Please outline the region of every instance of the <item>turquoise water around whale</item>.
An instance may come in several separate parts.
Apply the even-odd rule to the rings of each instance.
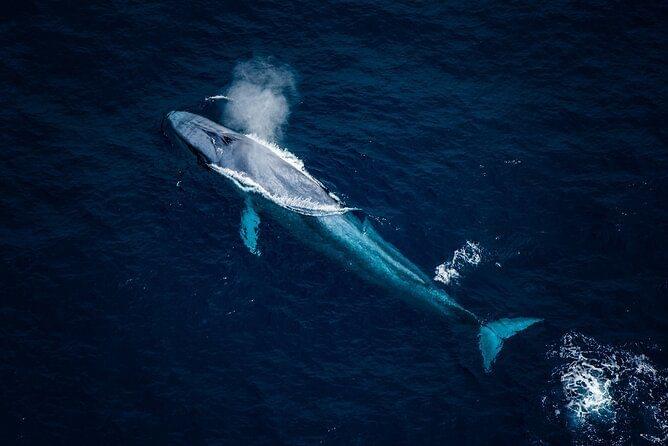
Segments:
[[[163,2],[152,4],[28,4],[4,10],[0,30],[1,127],[0,204],[1,287],[0,440],[6,444],[662,444],[668,439],[668,309],[666,91],[666,6],[660,3],[450,3],[370,2],[214,4],[209,2]],[[209,169],[163,132],[163,119],[170,110],[190,110],[242,131],[251,130],[297,156],[311,173],[348,206],[359,208],[379,233],[463,306],[486,320],[534,315],[545,320],[507,341],[490,374],[483,370],[476,332],[416,308],[304,244],[277,221],[259,212],[256,255],[248,251],[240,234],[245,202],[229,179]],[[228,95],[237,101],[209,99],[213,95]]]

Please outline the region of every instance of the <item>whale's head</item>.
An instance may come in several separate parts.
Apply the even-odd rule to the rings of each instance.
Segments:
[[[220,159],[225,147],[230,145],[236,138],[237,133],[210,120],[201,116],[191,113],[183,111],[172,111],[166,115],[167,122],[176,134],[179,139],[183,143],[207,164],[217,163]]]

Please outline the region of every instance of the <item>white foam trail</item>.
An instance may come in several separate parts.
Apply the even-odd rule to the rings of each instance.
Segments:
[[[335,215],[345,213],[352,210],[357,210],[357,208],[346,207],[335,194],[328,193],[334,199],[335,203],[328,205],[317,203],[307,197],[286,197],[273,195],[259,184],[244,174],[233,170],[212,164],[208,165],[214,170],[232,180],[240,188],[246,192],[254,192],[259,194],[279,205],[286,208],[305,215],[316,216]],[[294,167],[319,186],[324,188],[324,186],[305,169],[303,161],[292,153],[274,143],[269,142],[253,134],[247,134],[246,136],[256,142],[265,146],[280,158]]]
[[[467,241],[460,249],[455,250],[451,259],[437,266],[435,270],[435,275],[433,280],[448,284],[453,280],[459,279],[462,267],[466,265],[478,265],[482,258],[482,251],[479,244],[469,241]]]
[[[574,433],[591,444],[620,444],[637,443],[637,436],[655,444],[665,444],[668,439],[668,372],[656,368],[645,354],[599,344],[594,339],[578,333],[569,333],[562,337],[561,344],[547,355],[562,360],[553,372],[553,378],[559,382],[561,390],[554,399],[551,406],[558,417],[562,414],[560,407],[566,407],[565,414]],[[637,433],[638,425],[642,431]]]

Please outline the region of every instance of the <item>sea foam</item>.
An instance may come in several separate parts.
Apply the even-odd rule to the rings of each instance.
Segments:
[[[646,355],[633,346],[619,348],[601,344],[594,339],[578,333],[568,333],[562,337],[560,344],[548,353],[548,357],[560,361],[553,371],[553,379],[560,387],[544,398],[544,404],[559,420],[563,418],[572,431],[576,443],[591,444],[622,444],[637,443],[640,438],[654,444],[665,444],[668,439],[668,372],[657,368]]]
[[[482,258],[482,251],[479,244],[470,241],[466,241],[466,243],[460,248],[454,251],[451,259],[437,266],[435,270],[435,275],[433,280],[441,282],[445,284],[449,284],[460,277],[460,273],[465,265],[478,265]]]

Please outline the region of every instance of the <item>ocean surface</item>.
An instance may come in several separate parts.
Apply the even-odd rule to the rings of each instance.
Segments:
[[[666,444],[668,438],[668,179],[667,87],[668,7],[665,2],[393,2],[374,0],[367,2],[29,2],[1,6],[0,45],[0,444],[111,444],[470,445]],[[310,173],[361,215],[463,306],[487,320],[531,315],[545,320],[509,340],[489,374],[483,370],[476,333],[410,305],[310,248],[268,216],[261,215],[257,256],[248,251],[238,232],[244,203],[231,181],[207,168],[165,133],[162,120],[170,110],[189,110],[244,132],[255,132],[300,158]]]

